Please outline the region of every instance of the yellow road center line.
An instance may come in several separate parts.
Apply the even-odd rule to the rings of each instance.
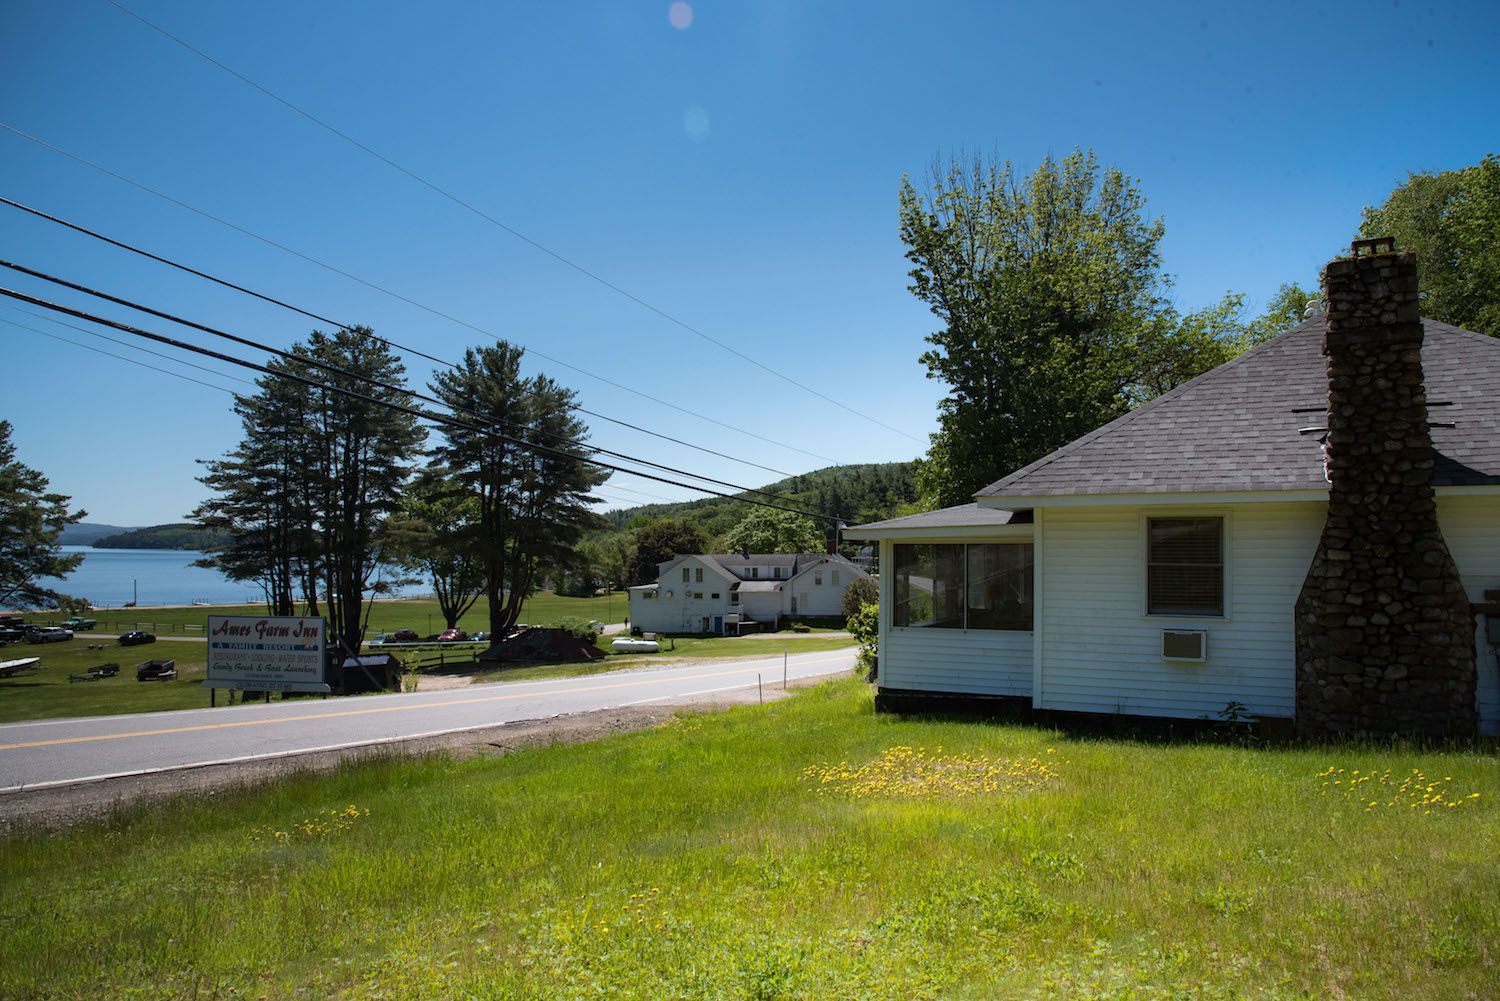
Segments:
[[[190,726],[62,738],[5,744],[0,744],[0,751],[216,730],[375,714],[443,708],[491,702],[508,701],[627,688],[654,682],[636,680],[623,682],[522,693],[495,695],[439,702],[386,706],[260,719],[231,721]],[[658,679],[655,683],[723,677],[742,672],[738,669],[681,677]]]

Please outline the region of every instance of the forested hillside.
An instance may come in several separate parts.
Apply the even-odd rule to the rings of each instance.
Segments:
[[[792,477],[758,488],[782,498],[788,505],[809,512],[842,518],[849,525],[889,517],[904,505],[914,504],[917,497],[913,462],[832,466]],[[737,499],[707,498],[673,504],[651,504],[607,512],[610,526],[606,532],[623,530],[638,519],[656,520],[666,518],[696,524],[710,540],[722,536],[755,508]]]
[[[175,523],[136,529],[98,538],[90,544],[96,548],[129,549],[165,549],[191,551],[204,551],[212,547],[222,540],[222,535],[206,527],[185,523]]]

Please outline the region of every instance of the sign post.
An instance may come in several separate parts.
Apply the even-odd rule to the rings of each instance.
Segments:
[[[207,680],[202,683],[211,689],[235,689],[243,691],[317,692],[328,693],[331,689],[325,678],[327,629],[325,619],[318,617],[300,617],[208,616]]]

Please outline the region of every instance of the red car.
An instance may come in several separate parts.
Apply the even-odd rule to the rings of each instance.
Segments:
[[[468,635],[464,630],[456,628],[448,628],[438,635],[437,641],[442,642],[454,642],[467,640]]]

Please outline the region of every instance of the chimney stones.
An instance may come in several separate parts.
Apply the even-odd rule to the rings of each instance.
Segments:
[[[1419,314],[1415,256],[1396,252],[1392,241],[1355,241],[1353,257],[1330,262],[1323,273],[1327,322],[1323,348],[1328,378],[1327,468],[1330,484],[1328,515],[1319,545],[1296,604],[1296,712],[1298,732],[1305,735],[1366,734],[1434,738],[1471,735],[1477,730],[1475,622],[1460,577],[1440,531],[1432,483],[1434,465],[1421,360],[1423,330]]]

